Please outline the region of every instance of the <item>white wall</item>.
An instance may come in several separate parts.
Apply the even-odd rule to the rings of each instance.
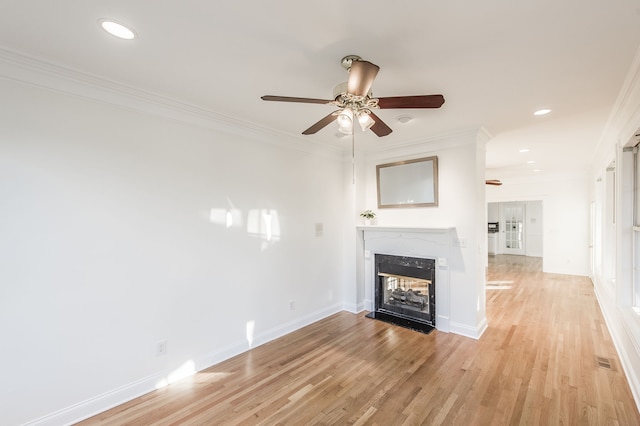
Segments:
[[[525,205],[525,218],[526,222],[525,231],[526,245],[525,250],[527,256],[538,257],[543,257],[543,234],[544,230],[543,203],[540,201],[528,201]]]
[[[527,201],[525,202],[516,202],[514,203],[521,204],[524,208],[524,247],[526,256],[539,257],[543,257],[543,205],[541,201]],[[495,234],[498,239],[497,250],[497,254],[503,254],[505,246],[505,220],[503,213],[504,206],[515,202],[502,203],[498,201],[493,203],[488,203],[488,222],[499,222],[499,233]]]
[[[543,245],[542,249],[543,265],[543,272],[589,276],[589,201],[588,180],[586,174],[560,174],[550,177],[549,181],[526,179],[503,179],[503,186],[487,186],[487,202],[523,201],[542,200]]]
[[[358,204],[358,212],[369,209],[377,212],[377,223],[381,226],[394,226],[438,228],[455,227],[453,254],[449,262],[451,293],[450,322],[452,331],[478,338],[486,327],[485,295],[486,227],[486,208],[484,196],[484,148],[486,140],[483,132],[477,129],[465,133],[368,153],[364,163],[365,179],[357,188],[365,194],[363,204]],[[435,207],[405,208],[377,208],[376,165],[434,155],[438,156],[439,205]],[[360,279],[357,285],[365,286]]]
[[[594,230],[593,240],[596,245],[593,257],[592,276],[597,297],[619,355],[637,405],[640,406],[640,317],[633,307],[633,285],[632,228],[633,220],[631,199],[632,189],[631,181],[633,164],[628,155],[623,154],[623,147],[637,144],[640,131],[640,50],[631,68],[609,120],[608,125],[594,158],[589,180],[589,195],[593,206]],[[615,174],[606,170],[615,165]]]
[[[487,205],[487,221],[490,222],[499,222],[500,220],[500,209],[501,203],[494,203],[488,202]]]
[[[43,425],[68,423],[156,387],[178,368],[199,369],[342,309],[345,276],[342,246],[346,210],[343,165],[339,156],[320,156],[299,150],[267,135],[260,137],[221,125],[202,127],[0,78],[0,259],[0,319],[2,386],[0,392],[0,424],[13,425],[41,418]],[[166,339],[169,353],[157,357],[157,343]],[[316,224],[323,224],[322,236],[316,235]]]

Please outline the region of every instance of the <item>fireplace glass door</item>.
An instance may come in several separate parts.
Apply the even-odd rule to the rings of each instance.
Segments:
[[[429,314],[430,310],[429,301],[429,287],[430,281],[411,277],[406,277],[384,273],[378,273],[382,280],[383,294],[383,306],[401,308],[402,312],[406,310]]]
[[[435,322],[435,259],[418,258],[383,254],[375,254],[377,280],[375,291],[375,312],[393,315],[434,326]]]

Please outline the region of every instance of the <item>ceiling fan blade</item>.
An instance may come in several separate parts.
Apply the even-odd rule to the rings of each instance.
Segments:
[[[498,186],[502,185],[502,182],[500,180],[494,179],[489,179],[491,180],[487,180],[484,182],[488,185],[493,185]]]
[[[402,108],[440,108],[445,101],[443,95],[439,94],[436,95],[428,95],[406,96],[388,97],[378,98],[378,105],[381,109]]]
[[[303,130],[302,134],[307,135],[314,134],[331,123],[336,120],[339,112],[339,110],[333,112],[326,116],[316,123],[304,131]]]
[[[377,116],[372,112],[370,114],[371,117],[375,122],[371,128],[369,129],[372,131],[379,137],[382,137],[387,135],[391,133],[392,129],[387,125]]]
[[[355,96],[359,96],[363,97],[368,95],[374,80],[379,70],[379,66],[367,61],[353,61],[350,68],[347,86],[347,93]]]
[[[332,100],[317,99],[311,98],[287,97],[281,96],[265,95],[261,97],[262,100],[269,101],[293,102],[302,103],[326,104],[329,104],[333,102]]]

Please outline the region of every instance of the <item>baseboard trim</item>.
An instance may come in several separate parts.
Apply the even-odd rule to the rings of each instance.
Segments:
[[[23,426],[48,426],[71,425],[77,422],[88,418],[155,390],[155,384],[170,372],[159,373],[130,383],[81,402],[28,422]]]
[[[23,426],[50,426],[71,425],[153,391],[157,389],[159,383],[165,382],[176,370],[172,368],[161,371],[86,400],[25,423]],[[204,355],[193,360],[193,373],[203,370],[242,353],[283,336],[343,310],[343,304],[337,304],[309,314],[261,333],[255,337],[251,347],[246,340],[240,341]]]
[[[437,315],[436,320],[436,329],[439,331],[448,333],[451,332],[450,325],[450,317],[446,316]]]
[[[464,324],[458,323],[451,321],[449,325],[450,325],[450,332],[478,340],[483,333],[486,329],[488,325],[485,318],[478,326],[474,327]]]
[[[210,367],[235,356],[257,347],[325,318],[343,310],[341,303],[310,314],[266,331],[256,336],[251,347],[246,340],[232,344],[210,353],[194,361],[197,372]]]
[[[610,286],[606,285],[597,277],[593,277],[592,281],[594,285],[594,292],[608,330],[617,353],[620,359],[621,365],[626,377],[637,408],[640,410],[640,379],[636,374],[636,370],[632,361],[626,351],[625,338],[628,340],[635,351],[637,357],[640,355],[640,345],[635,336],[637,335],[630,327],[631,322],[629,316],[615,306],[615,296]]]
[[[342,310],[355,314],[357,314],[366,310],[365,308],[365,304],[364,303],[361,303],[357,304],[343,304],[342,306]]]

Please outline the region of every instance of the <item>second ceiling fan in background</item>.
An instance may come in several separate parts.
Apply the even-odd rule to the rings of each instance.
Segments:
[[[349,71],[348,82],[340,84],[334,88],[334,99],[330,100],[321,99],[266,95],[260,98],[266,101],[273,101],[324,104],[333,105],[339,108],[326,116],[301,133],[307,135],[314,134],[337,119],[341,132],[346,133],[351,133],[356,120],[363,130],[371,129],[377,136],[382,137],[391,133],[392,129],[373,113],[372,109],[390,109],[411,108],[420,109],[441,107],[444,102],[444,98],[442,94],[387,97],[373,97],[371,87],[379,70],[378,66],[370,62],[362,60],[359,56],[351,55],[343,58],[341,64]]]

